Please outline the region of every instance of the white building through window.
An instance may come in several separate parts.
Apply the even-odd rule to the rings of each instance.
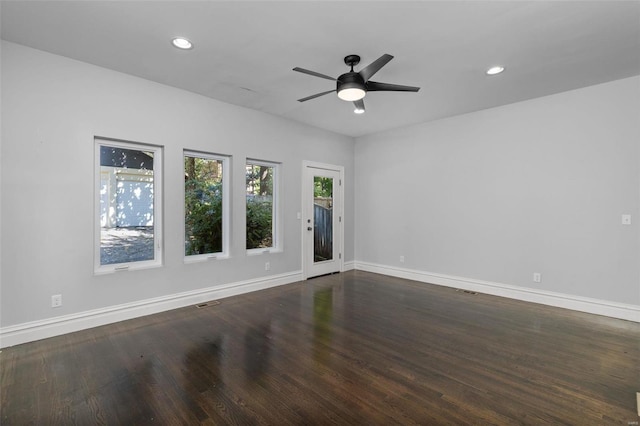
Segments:
[[[95,270],[98,273],[134,268],[157,266],[162,263],[161,224],[161,204],[162,189],[161,184],[162,148],[150,145],[96,138],[95,142],[96,158],[97,212]]]

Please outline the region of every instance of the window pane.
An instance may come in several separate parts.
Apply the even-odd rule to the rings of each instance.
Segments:
[[[151,260],[155,260],[154,243],[154,150],[145,150],[129,149],[117,146],[100,145],[100,225],[101,229],[100,246],[100,265],[117,264]]]
[[[223,161],[219,159],[185,155],[184,159],[185,181],[185,256],[203,254],[218,253],[223,251]]]
[[[246,166],[246,186],[247,190],[246,195],[246,249],[267,248],[273,247],[274,240],[273,236],[274,196],[274,166],[270,166],[262,164],[252,164],[248,163]]]
[[[314,262],[321,262],[333,259],[333,179],[328,177],[314,176]]]

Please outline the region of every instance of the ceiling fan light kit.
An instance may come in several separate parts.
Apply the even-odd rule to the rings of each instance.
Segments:
[[[359,71],[360,72],[354,72],[354,66],[360,62],[360,57],[357,55],[349,55],[344,58],[344,61],[347,66],[352,67],[350,71],[341,75],[337,79],[327,75],[297,67],[292,69],[295,71],[330,80],[336,81],[336,91],[339,98],[346,101],[354,102],[356,114],[361,114],[365,112],[364,104],[362,100],[366,95],[368,91],[394,91],[415,92],[419,91],[420,87],[406,86],[393,84],[373,82],[369,79],[392,59],[393,55],[385,54],[379,58]],[[297,100],[303,102],[334,92],[334,90],[329,90]]]
[[[345,101],[354,101],[359,100],[364,98],[366,94],[365,90],[360,87],[348,87],[346,88],[344,87],[338,90],[338,97]]]

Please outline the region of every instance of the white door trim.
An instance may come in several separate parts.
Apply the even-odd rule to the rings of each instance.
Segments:
[[[334,196],[339,200],[339,208],[336,212],[339,218],[337,225],[339,229],[339,237],[338,242],[334,240],[334,244],[338,244],[338,250],[340,254],[338,261],[339,268],[339,272],[344,272],[344,187],[345,183],[344,176],[344,166],[334,165],[305,160],[303,160],[302,167],[302,194],[301,198],[302,202],[301,239],[301,251],[302,273],[304,281],[309,278],[310,268],[307,256],[312,256],[312,253],[308,253],[308,248],[307,239],[313,234],[306,230],[309,214],[307,207],[310,201],[308,197],[313,195],[307,191],[306,185],[309,169],[317,169],[328,170],[338,172],[340,181],[337,195],[334,188]]]

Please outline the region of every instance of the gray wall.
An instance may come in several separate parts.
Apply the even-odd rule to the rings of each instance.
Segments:
[[[345,214],[345,260],[464,277],[636,305],[640,304],[640,97],[640,77],[627,79],[361,138],[352,139],[148,81],[2,41],[2,137],[0,149],[1,221],[0,324],[7,326],[245,280],[301,270],[301,228],[295,214],[301,210],[301,165],[303,160],[343,165],[346,173]],[[165,262],[162,268],[93,276],[94,225],[94,166],[93,137],[97,135],[165,146],[164,226]],[[232,257],[227,260],[193,264],[183,264],[182,148],[233,155]],[[244,157],[283,162],[284,253],[246,257],[244,248],[244,171]],[[63,293],[63,307],[50,309],[50,295]],[[620,225],[621,213],[633,214],[632,226]],[[533,271],[544,274],[541,284],[530,281]],[[271,272],[264,271],[264,261],[271,262]]]
[[[256,278],[301,270],[301,224],[295,214],[301,211],[301,176],[303,159],[345,166],[345,261],[354,260],[353,202],[354,160],[354,142],[352,138],[334,134],[141,79],[2,41],[2,137],[1,170],[2,217],[1,325],[6,326]],[[93,275],[94,229],[94,135],[164,146],[164,229],[165,265],[159,268],[98,276]],[[182,153],[184,148],[232,155],[232,234],[230,259],[193,264],[183,263],[183,174]],[[244,247],[244,162],[246,157],[282,162],[284,253],[246,257]],[[50,295],[63,293],[63,306],[54,310],[50,306]],[[271,271],[264,271],[265,261],[270,261]]]
[[[640,304],[640,210],[640,76],[360,138],[356,142],[356,260],[360,262],[468,278],[635,305]],[[632,226],[621,226],[622,213],[632,214]],[[533,272],[542,272],[542,283],[531,282]],[[405,263],[399,263],[400,256],[405,256]]]

